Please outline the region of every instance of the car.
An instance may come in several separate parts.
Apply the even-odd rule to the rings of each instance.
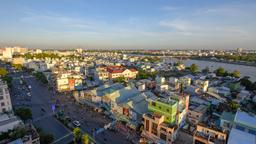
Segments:
[[[80,127],[81,123],[80,125],[80,122],[76,120],[77,121],[73,121],[73,125],[77,126],[75,127]]]

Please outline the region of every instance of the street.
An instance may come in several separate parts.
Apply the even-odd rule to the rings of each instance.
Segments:
[[[54,135],[54,139],[59,141],[57,143],[61,144],[63,143],[64,144],[68,142],[68,141],[72,141],[73,137],[74,136],[68,134],[72,132],[64,126],[64,125],[54,118],[51,108],[52,103],[51,99],[53,95],[52,94],[48,89],[47,87],[42,84],[33,77],[28,77],[28,74],[23,73],[24,79],[24,81],[28,84],[26,85],[31,85],[31,100],[30,104],[27,105],[31,107],[33,120],[33,124],[37,127],[38,127],[42,128],[44,132]],[[21,77],[22,73],[14,73],[16,74],[12,74],[13,79],[12,84],[12,93],[17,94],[21,94],[25,92],[20,88],[19,82],[19,79],[16,79]],[[62,142],[62,136],[64,140]],[[69,136],[65,137],[67,135],[68,135]]]

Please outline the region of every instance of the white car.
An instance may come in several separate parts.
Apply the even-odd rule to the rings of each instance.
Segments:
[[[73,123],[76,127],[80,127],[80,125],[81,125],[79,121],[73,121]]]

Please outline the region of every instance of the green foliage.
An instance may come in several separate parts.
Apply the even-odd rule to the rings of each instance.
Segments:
[[[75,142],[79,142],[81,140],[82,134],[81,129],[79,128],[74,128],[73,131],[74,136],[74,140]]]
[[[174,66],[179,66],[183,64],[181,61],[177,61],[179,62],[174,63]]]
[[[229,60],[238,61],[243,61],[252,62],[256,62],[256,54],[244,54],[242,55],[219,55],[215,56],[216,58],[221,59]]]
[[[44,74],[41,72],[37,72],[33,74],[35,75],[34,76],[43,83],[46,84],[48,83],[48,81]]]
[[[56,54],[52,53],[42,53],[34,54],[28,53],[24,55],[25,58],[30,59],[36,58],[37,59],[43,59],[47,58],[58,59],[61,57]]]
[[[12,68],[13,67],[17,70],[22,70],[23,68],[24,67],[20,64],[12,64]]]
[[[239,78],[241,75],[240,71],[236,70],[234,71],[230,74],[233,78],[234,77]]]
[[[229,106],[232,111],[236,111],[239,107],[239,104],[237,102],[231,101],[229,104]]]
[[[154,62],[160,62],[162,60],[160,58],[156,57],[145,57],[141,60],[143,61],[146,62],[144,61],[151,62],[153,63]]]
[[[53,143],[54,139],[54,136],[52,134],[48,134],[43,131],[42,130],[41,128],[37,128],[37,132],[39,133],[40,139],[40,143],[43,144],[49,144]]]
[[[18,109],[15,111],[15,114],[19,116],[23,121],[25,121],[32,118],[32,114],[31,109],[24,107],[22,107]]]
[[[217,76],[224,76],[225,72],[225,69],[221,67],[220,67],[215,71],[217,72],[215,72]]]
[[[13,77],[8,76],[4,76],[3,78],[2,76],[2,80],[7,82],[8,86],[10,87],[11,86],[12,78]]]
[[[202,71],[202,73],[209,73],[210,71],[209,67],[207,65]]]
[[[1,67],[0,68],[0,76],[3,77],[7,75],[8,73],[8,72],[5,68]]]
[[[83,135],[82,138],[82,143],[85,144],[89,144],[89,135],[87,133]]]
[[[125,77],[119,77],[117,78],[116,78],[113,80],[114,82],[123,83],[125,82]]]
[[[191,68],[189,68],[192,73],[196,73],[199,69],[198,65],[194,64],[193,64],[189,67]]]
[[[241,79],[240,80],[241,85],[245,86],[246,90],[247,90],[251,91],[256,90],[256,82],[254,83],[249,80],[249,77],[244,77]]]
[[[136,77],[138,79],[146,79],[150,77],[155,78],[157,74],[157,72],[148,72],[143,70],[139,70],[139,71]]]

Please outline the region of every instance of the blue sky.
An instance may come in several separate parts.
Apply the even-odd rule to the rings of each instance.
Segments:
[[[75,48],[79,47],[83,48],[106,49],[125,49],[130,48],[159,49],[163,48],[168,49],[233,49],[240,47],[247,49],[256,49],[256,0],[7,0],[0,2],[0,46],[23,46],[31,48],[56,48],[60,49]]]

